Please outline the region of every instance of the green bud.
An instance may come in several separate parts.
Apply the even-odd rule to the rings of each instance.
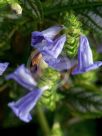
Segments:
[[[75,16],[73,12],[69,13],[67,12],[65,15],[64,20],[65,24],[64,24],[66,28],[65,32],[64,32],[67,36],[67,41],[65,45],[63,50],[64,52],[67,56],[72,58],[77,55],[78,50],[79,42],[80,35],[83,31],[81,27],[82,26],[80,22],[76,16]]]
[[[12,10],[13,11],[18,15],[21,15],[22,14],[22,10],[21,6],[17,3],[13,3],[10,5]]]
[[[53,127],[51,131],[51,135],[49,136],[64,136],[59,122],[55,121]]]
[[[43,74],[41,78],[39,79],[38,83],[38,87],[42,87],[46,85],[50,86],[49,87],[49,89],[44,92],[38,104],[47,108],[48,109],[52,111],[56,108],[56,102],[59,101],[60,97],[59,93],[58,95],[56,89],[57,89],[59,78],[60,80],[60,73],[57,71],[51,68],[46,68],[43,72]]]

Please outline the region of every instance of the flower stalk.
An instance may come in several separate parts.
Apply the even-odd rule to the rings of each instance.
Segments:
[[[44,136],[49,136],[50,132],[50,130],[47,120],[43,111],[41,108],[42,107],[37,107],[37,114],[39,123],[44,134]]]

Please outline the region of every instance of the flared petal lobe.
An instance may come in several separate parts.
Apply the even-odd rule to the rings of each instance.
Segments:
[[[9,64],[10,63],[6,62],[4,63],[0,63],[0,76],[4,73],[7,68]]]
[[[31,73],[24,65],[23,63],[22,65],[17,68],[13,73],[9,74],[6,78],[7,80],[12,79],[13,79],[22,86],[29,90],[33,90],[34,88],[37,84],[33,77],[32,77]]]
[[[60,31],[64,29],[64,26],[62,25],[56,25],[58,26],[53,26],[43,31],[42,32],[44,36],[50,39],[56,38],[55,37]]]
[[[79,74],[92,70],[96,69],[102,65],[102,62],[101,61],[95,62],[93,62],[93,58],[92,51],[89,44],[88,40],[86,36],[80,36],[80,43],[78,51],[78,63],[77,67],[73,70],[72,74],[75,75],[75,74]]]
[[[52,44],[52,39],[54,39],[57,34],[65,27],[61,26],[54,26],[52,27],[51,27],[41,32],[37,31],[33,32],[32,33],[31,43],[32,47],[37,48],[37,47],[40,42],[40,45],[42,45],[42,41],[45,40],[49,43],[51,42]]]
[[[30,92],[26,95],[21,98],[21,99],[16,102],[12,102],[8,103],[8,105],[13,111],[18,118],[19,116],[19,119],[25,122],[30,122],[32,118],[31,114],[30,113],[30,112],[35,106],[37,102],[45,90],[48,89],[48,86],[46,86],[40,89],[36,88],[36,89]]]

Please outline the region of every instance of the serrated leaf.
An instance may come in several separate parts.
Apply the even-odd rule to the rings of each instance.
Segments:
[[[73,115],[77,115],[83,118],[94,118],[102,116],[102,92],[99,92],[98,90],[98,92],[87,90],[77,87],[72,89],[71,90],[66,92],[66,97],[65,95],[66,99],[65,100],[67,101],[67,105],[70,110],[71,111]]]
[[[78,12],[77,10],[77,13],[81,19],[84,24],[85,25],[91,29],[92,29],[97,32],[101,32],[102,30],[102,11],[101,13],[102,9],[102,6],[100,5],[101,6],[97,6],[97,7],[90,10],[88,10],[87,5],[86,3],[86,9],[85,9]],[[93,0],[95,1],[90,0],[87,0],[88,3],[89,1],[91,6],[91,1],[93,4],[94,2],[94,6],[96,4],[97,5],[99,1],[100,3],[101,4],[101,1]],[[84,5],[83,1],[79,0],[81,1],[81,5],[83,3]]]
[[[43,12],[42,5],[40,1],[41,0],[28,0],[30,1],[25,1],[25,5],[28,10],[32,12],[32,16],[35,16],[33,17],[39,19],[39,21],[42,21],[43,19]]]

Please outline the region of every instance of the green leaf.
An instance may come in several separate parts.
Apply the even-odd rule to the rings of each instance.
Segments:
[[[86,83],[86,86],[87,90],[84,89],[80,87],[75,86],[77,87],[71,89],[70,91],[66,91],[65,96],[65,100],[67,103],[68,108],[69,108],[73,115],[77,115],[81,117],[82,118],[94,118],[102,116],[102,93],[101,91],[97,91],[98,89],[96,91],[94,90],[93,92],[91,87],[90,89],[90,85],[88,88]],[[83,88],[85,86],[84,84]]]
[[[48,16],[52,14],[62,13],[66,12],[75,11],[76,15],[80,17],[79,18],[83,21],[84,25],[85,27],[85,25],[91,29],[91,28],[95,31],[101,32],[102,28],[102,11],[101,13],[102,9],[102,1],[94,0],[95,1],[91,0],[76,0],[78,1],[74,0],[72,1],[68,0],[64,1],[63,2],[59,0],[54,6],[53,4],[51,8],[50,6],[48,7],[44,7],[45,15]]]
[[[25,10],[27,10],[31,12],[32,14],[33,19],[36,20],[34,18],[38,19],[40,22],[43,20],[43,12],[42,5],[40,1],[41,0],[27,0],[29,1],[25,1],[25,5],[26,9]],[[25,12],[26,12],[27,11],[25,11]]]

